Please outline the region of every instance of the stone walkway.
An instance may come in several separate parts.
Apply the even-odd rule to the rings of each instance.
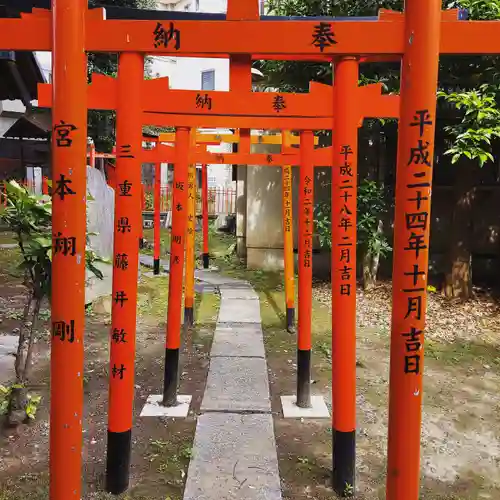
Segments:
[[[209,272],[199,270],[196,277],[205,283],[220,288],[221,302],[218,320],[211,351],[210,367],[195,436],[193,456],[189,466],[184,496],[184,500],[281,500],[281,490],[270,400],[268,379],[258,296],[248,283]]]
[[[212,271],[196,270],[195,277],[207,290],[218,288],[221,295],[220,310],[210,356],[210,366],[195,435],[192,458],[189,467],[183,500],[281,500],[281,489],[270,399],[268,378],[261,320],[259,298],[248,282],[222,276]],[[140,263],[147,267],[153,268],[153,257],[141,254]],[[168,273],[168,261],[161,260],[161,269]]]

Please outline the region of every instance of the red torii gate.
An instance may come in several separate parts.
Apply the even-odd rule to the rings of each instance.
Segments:
[[[392,500],[414,500],[418,499],[423,352],[429,235],[429,221],[433,158],[438,58],[440,54],[499,54],[498,22],[459,22],[441,14],[440,0],[407,0],[405,15],[381,15],[378,21],[288,20],[259,21],[257,0],[228,1],[228,21],[174,21],[166,29],[162,21],[105,21],[101,10],[89,11],[85,0],[53,0],[53,14],[43,11],[17,19],[0,19],[0,47],[13,50],[51,50],[55,53],[53,74],[56,87],[53,117],[54,131],[69,131],[71,137],[54,134],[54,198],[53,233],[67,235],[67,227],[76,238],[75,255],[53,254],[53,295],[64,289],[64,298],[52,303],[52,323],[61,341],[52,344],[51,453],[52,471],[64,466],[64,474],[51,474],[51,500],[79,499],[80,489],[84,300],[85,200],[86,104],[85,100],[86,52],[119,52],[124,73],[138,71],[142,57],[133,53],[189,55],[244,55],[250,58],[305,59],[348,62],[345,56],[383,55],[403,57],[400,132],[398,148],[394,259],[387,499]],[[334,429],[334,454],[354,454],[354,428]],[[123,169],[134,182],[130,200],[132,209],[140,213],[139,179],[133,176],[139,158],[121,158]],[[354,486],[353,472],[335,460],[335,486]],[[129,94],[135,93],[135,109],[141,109],[137,82],[119,90],[123,105]],[[187,152],[189,138],[184,125],[178,129],[180,151]],[[122,144],[140,142],[140,135],[123,130],[120,134]],[[140,112],[124,113],[128,120],[140,122]],[[186,172],[187,164],[179,152],[177,167]],[[346,148],[335,152],[343,161],[334,163],[342,166]],[[349,146],[350,137],[345,134],[342,146]],[[339,298],[334,289],[334,304]],[[346,98],[338,92],[336,99]],[[135,229],[130,236],[138,237]]]
[[[169,78],[160,78],[143,81],[143,114],[144,124],[159,120],[170,120],[169,125],[183,123],[186,118],[179,113],[194,115],[205,124],[207,117],[214,117],[229,126],[233,126],[234,117],[238,117],[248,126],[252,124],[261,126],[261,119],[270,119],[280,126],[291,123],[297,127],[303,118],[313,118],[316,126],[323,115],[330,122],[333,118],[333,106],[334,90],[332,86],[311,82],[309,93],[302,94],[255,92],[240,88],[229,92],[221,91],[204,92],[169,89]],[[382,84],[374,84],[358,87],[357,78],[349,87],[356,104],[350,108],[353,119],[361,126],[364,118],[373,117],[395,118],[399,116],[399,95],[382,95]],[[290,183],[285,176],[292,172],[285,165],[300,165],[300,155],[297,150],[288,149],[286,159],[274,154],[226,153],[212,153],[190,148],[188,162],[202,164],[244,164],[278,166],[283,166],[283,183]],[[290,218],[291,212],[291,185],[287,184],[283,194],[290,206],[284,208],[284,250],[287,329],[292,330],[294,323],[294,273]],[[92,82],[88,87],[88,109],[116,110],[117,106],[117,88],[119,84],[115,78],[99,74],[92,74]],[[174,162],[176,154],[174,148],[158,142],[154,149],[142,152],[142,160],[149,163]],[[332,158],[332,147],[311,151],[311,160],[315,166],[329,166]],[[39,84],[39,106],[50,107],[52,103],[52,84]],[[159,233],[157,228],[155,235],[155,272],[159,274]],[[355,338],[354,326],[351,334]],[[270,114],[278,115],[274,119]]]

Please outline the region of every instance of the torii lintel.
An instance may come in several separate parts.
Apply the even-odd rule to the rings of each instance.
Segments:
[[[245,54],[260,58],[296,56],[300,59],[329,60],[339,55],[377,56],[401,56],[404,51],[404,13],[391,13],[384,10],[375,21],[328,18],[323,19],[289,18],[266,20],[262,18],[250,20],[182,20],[168,21],[164,19],[152,20],[106,20],[104,9],[92,9],[87,12],[86,29],[87,35],[86,50],[92,52],[126,52],[133,51],[148,54],[163,54],[184,56],[197,54],[212,57],[216,54]],[[440,52],[444,54],[500,54],[500,41],[497,21],[463,21],[459,19],[459,10],[453,10],[442,13]],[[52,51],[52,19],[49,11],[36,10],[31,14],[23,14],[20,19],[0,19],[0,47],[12,50],[29,50]],[[325,30],[329,35],[327,41],[318,35]],[[170,30],[175,36],[169,37]]]
[[[169,89],[169,81],[167,77],[143,81],[143,111],[147,113],[178,114],[219,117],[242,117],[246,116],[274,118],[333,118],[333,87],[315,82],[310,82],[310,92],[302,94],[262,92],[230,91],[207,91],[173,90]],[[369,117],[397,118],[399,114],[399,95],[382,95],[382,84],[376,83],[352,89],[357,93],[359,120]],[[93,74],[92,82],[88,87],[88,109],[117,110],[117,79],[102,74]],[[52,107],[52,84],[38,84],[39,107]]]

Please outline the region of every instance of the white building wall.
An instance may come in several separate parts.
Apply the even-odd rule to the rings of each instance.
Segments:
[[[0,102],[0,137],[3,137],[4,135],[9,129],[25,112],[25,107],[21,100],[5,100]]]

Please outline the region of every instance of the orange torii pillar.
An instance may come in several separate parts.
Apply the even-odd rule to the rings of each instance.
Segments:
[[[185,296],[184,319],[184,326],[191,327],[194,323],[194,287],[195,279],[194,275],[195,269],[195,238],[196,220],[195,213],[196,205],[195,201],[196,193],[196,165],[191,163],[188,170],[188,190],[187,213],[186,250],[185,283]],[[192,146],[195,146],[195,131],[191,135],[191,140]]]
[[[418,500],[419,496],[422,388],[424,356],[424,337],[429,249],[430,217],[436,112],[436,90],[437,86],[441,19],[441,0],[407,0],[405,12],[405,52],[403,57],[401,87],[401,101],[395,206],[393,280],[393,302],[391,330],[389,404],[388,463],[386,500]]]
[[[176,131],[176,139],[175,143],[176,157],[174,169],[172,204],[172,219],[170,265],[170,271],[166,336],[163,405],[169,407],[177,405],[177,392],[178,388],[181,321],[181,313],[186,234],[188,190],[187,191],[190,143],[190,127],[178,127]]]
[[[209,209],[208,202],[208,178],[207,165],[203,163],[202,168],[202,210],[203,232],[203,252],[202,256],[204,269],[209,269],[210,264],[209,249],[209,222],[208,213]]]
[[[138,53],[123,53],[119,55],[118,80],[118,104],[116,124],[116,131],[118,150],[116,161],[116,171],[114,247],[112,296],[112,320],[110,342],[108,436],[106,483],[106,490],[114,494],[119,494],[127,490],[129,482],[129,473],[131,453],[131,434],[133,414],[135,347],[137,307],[138,243],[142,223],[141,194],[142,190],[141,177],[142,130],[141,123],[141,87],[144,71],[144,57]]]
[[[49,185],[48,178],[47,176],[43,176],[42,179],[42,194],[45,195],[49,195]]]
[[[154,268],[153,272],[155,276],[160,274],[161,246],[161,163],[155,163],[155,175],[154,198]]]
[[[293,196],[292,188],[293,184],[292,169],[292,165],[282,165],[282,197],[284,248],[284,270],[285,292],[286,322],[287,331],[291,333],[295,332],[295,276],[294,253],[293,226]],[[284,153],[289,146],[290,131],[284,131],[283,136],[282,150]]]
[[[301,157],[299,191],[299,279],[298,302],[298,333],[297,356],[297,406],[304,408],[311,408],[311,399],[310,388],[311,382],[312,306],[312,267],[314,216],[314,135],[312,131],[301,131]]]
[[[87,58],[85,50],[85,26],[87,10],[87,0],[52,0],[53,26],[53,76],[58,85],[54,88],[52,122],[52,200],[53,204],[52,221],[53,242],[51,319],[52,327],[51,352],[50,415],[50,500],[80,500],[81,494],[84,347],[85,309],[86,188],[87,123]]]
[[[333,486],[338,495],[351,496],[355,489],[355,440],[356,418],[356,221],[357,199],[357,159],[359,108],[356,92],[358,88],[358,61],[353,57],[344,57],[335,62],[334,80],[334,101],[335,111],[333,141],[332,196],[331,208],[332,256],[331,274],[332,278],[332,408],[333,470]]]

